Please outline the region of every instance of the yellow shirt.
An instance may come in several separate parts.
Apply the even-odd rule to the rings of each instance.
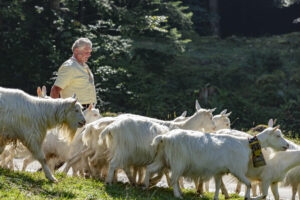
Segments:
[[[63,65],[59,68],[56,80],[54,84],[62,89],[60,94],[62,98],[72,97],[75,92],[76,96],[76,97],[81,104],[85,104],[96,103],[96,94],[93,75],[91,71],[86,64],[84,65],[79,64],[76,59],[72,57],[62,64]]]

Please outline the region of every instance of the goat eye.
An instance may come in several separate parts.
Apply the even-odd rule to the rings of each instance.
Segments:
[[[79,112],[80,111],[76,109],[75,112]]]
[[[99,115],[95,114],[93,115],[96,117]]]

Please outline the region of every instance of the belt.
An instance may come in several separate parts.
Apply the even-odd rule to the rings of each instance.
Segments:
[[[88,108],[90,104],[82,104],[83,108],[86,109]]]

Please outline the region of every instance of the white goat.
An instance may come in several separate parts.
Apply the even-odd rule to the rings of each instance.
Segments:
[[[158,123],[162,125],[165,125],[169,127],[175,126],[180,127],[185,129],[202,130],[204,129],[208,131],[212,131],[215,130],[215,126],[213,121],[212,120],[212,112],[216,109],[206,109],[198,108],[196,112],[191,116],[187,118],[183,121],[178,122],[170,121],[165,121],[143,116],[131,114],[122,114],[116,117],[111,117],[107,119],[103,118],[94,122],[93,125],[93,134],[98,134],[102,131],[104,127],[113,122],[121,119],[132,118],[137,118],[143,120],[147,120]],[[88,147],[93,145],[87,145],[86,151],[84,152],[84,156],[89,156],[96,155],[101,157],[101,158],[106,155],[102,155],[103,149],[101,145],[99,146],[99,150],[96,149],[92,150],[92,149]],[[67,171],[72,162],[72,164],[74,164],[82,158],[78,158],[83,155],[82,154],[78,154],[77,159],[75,155],[74,158],[69,162],[70,164],[65,168]],[[96,162],[97,158],[98,157],[94,156],[90,158],[90,163],[93,163],[94,166],[96,166],[97,160]],[[86,137],[89,137],[90,134],[86,134]],[[97,137],[99,136],[94,136]]]
[[[46,161],[51,171],[54,172],[55,166],[60,163],[67,161],[69,157],[69,152],[70,145],[69,141],[62,137],[61,136],[63,135],[62,130],[58,129],[60,128],[55,128],[48,131],[47,132],[45,139],[42,146],[42,149],[45,155]],[[88,108],[85,110],[83,112],[86,122],[87,123],[93,122],[101,117],[99,110],[99,109],[94,108],[93,104],[90,104]],[[24,159],[23,164],[22,170],[25,171],[28,165],[34,161],[36,159],[28,152],[29,155]],[[46,98],[48,99],[52,97],[47,96],[46,87],[44,86],[43,85],[42,90],[39,86],[37,89],[37,93],[38,97],[42,98]],[[77,129],[75,136],[83,130],[83,127]]]
[[[145,179],[144,183],[147,188],[149,185],[149,178],[151,174],[157,172],[165,167],[170,168],[172,174],[171,177],[171,183],[173,187],[175,197],[183,198],[178,183],[178,178],[181,176],[185,176],[193,178],[201,176],[204,180],[211,177],[215,177],[216,187],[214,200],[218,198],[221,177],[226,173],[230,172],[247,186],[247,192],[244,199],[250,199],[250,182],[245,176],[248,169],[248,164],[250,159],[251,151],[249,145],[248,139],[229,135],[207,134],[199,132],[176,129],[178,130],[173,130],[166,134],[155,137],[152,144],[157,150],[155,161],[147,167]],[[283,138],[280,130],[277,127],[273,128],[268,128],[256,136],[263,147],[269,146],[278,150],[285,150],[288,148],[288,144]]]
[[[255,169],[252,165],[250,165],[246,175],[251,181],[256,182],[260,182],[263,187],[261,193],[266,196],[267,194],[268,188],[271,182],[272,191],[276,200],[279,200],[278,188],[277,183],[282,180],[288,170],[294,166],[299,164],[299,159],[294,159],[293,154],[286,152],[274,152],[269,148],[262,149],[264,157],[266,161],[266,165]],[[239,131],[235,130],[224,129],[216,132],[222,134],[229,134],[248,138],[252,135]],[[300,181],[300,176],[296,176],[297,173],[300,174],[300,167],[296,167],[288,172],[294,173],[289,176],[290,180],[297,180],[298,184]],[[299,149],[298,145],[295,144],[287,139],[289,145],[289,149]],[[223,190],[225,194],[225,198],[229,198],[228,193],[223,183],[222,192]],[[257,183],[252,185],[253,194],[256,195],[256,187]],[[269,121],[268,127],[272,127],[274,121]],[[241,186],[239,182],[237,188],[237,193],[239,193]],[[296,190],[292,191],[296,193]]]
[[[154,122],[138,118],[125,118],[114,122],[107,126],[101,133],[99,142],[102,143],[106,137],[106,143],[109,149],[109,158],[110,158],[108,174],[106,180],[106,182],[110,184],[112,182],[115,170],[118,168],[122,168],[126,173],[130,182],[135,184],[135,181],[129,169],[133,166],[143,167],[144,166],[151,163],[155,155],[155,149],[150,146],[152,140],[155,136],[166,133],[169,129],[168,127],[160,125]]]
[[[69,145],[69,141],[62,137],[60,136],[64,133],[58,129],[60,128],[55,128],[48,131],[45,137],[45,139],[42,145],[42,150],[45,155],[46,162],[50,169],[52,173],[54,173],[55,165],[64,158],[68,151]],[[23,161],[22,171],[25,171],[28,165],[34,161],[35,161],[35,158],[29,152],[29,156],[28,154]]]
[[[230,130],[230,121],[229,117],[231,113],[232,112],[226,113],[228,109],[224,109],[220,114],[216,115],[213,116],[213,120],[216,126],[216,131],[221,130]],[[199,178],[196,180],[194,180],[195,184],[196,191],[201,194],[203,193],[203,182]],[[221,189],[225,196],[225,198],[229,198],[228,192],[227,191],[222,182]],[[209,192],[209,188],[210,180],[208,180],[204,182],[206,191]],[[180,185],[183,189],[183,183],[184,182],[180,181]]]
[[[77,135],[79,135],[82,131],[85,126],[84,127],[78,128],[76,132],[75,136],[72,142],[70,144],[68,140],[60,136],[64,134],[60,132],[62,132],[63,131],[58,128],[53,129],[47,132],[47,136],[46,134],[45,140],[42,146],[42,149],[46,157],[46,161],[48,164],[51,171],[54,172],[55,166],[60,163],[65,162],[69,159],[71,154],[71,150],[75,148],[80,148],[80,144],[77,143],[77,146],[75,147],[72,146],[76,140]],[[98,109],[94,108],[92,104],[90,104],[90,106],[85,110],[83,112],[87,124],[92,122],[100,118],[101,116]],[[22,170],[25,171],[26,167],[32,162],[35,160],[30,154],[28,157],[24,159],[23,163],[23,167]],[[82,147],[82,142],[81,145]]]
[[[14,142],[7,144],[4,150],[1,155],[1,167],[6,168],[12,170],[14,170],[14,160],[15,156],[20,156],[21,153],[22,155],[21,157],[27,156],[27,154],[31,154],[30,153],[25,146],[21,143],[17,141],[18,142]],[[39,86],[37,89],[37,93],[38,97],[45,98],[47,98],[46,93],[46,87],[44,86],[43,85],[42,90]],[[21,150],[22,150],[22,152],[18,151]]]
[[[213,120],[216,126],[216,131],[223,129],[230,129],[230,121],[229,117],[231,113],[232,112],[227,113],[226,114],[227,110],[228,109],[224,109],[220,114],[216,115],[213,116]]]
[[[296,194],[298,191],[298,199],[300,200],[300,166],[298,166],[288,171],[288,172],[284,181],[285,186],[291,186],[292,188],[292,200],[295,200],[296,198]]]
[[[226,113],[228,109],[224,109],[220,114],[216,115],[214,115],[212,119],[216,126],[216,131],[223,129],[225,130],[229,130],[230,128],[230,121],[229,117],[231,113]],[[196,180],[194,180],[195,184],[195,187],[198,193],[199,192],[201,195],[203,190],[202,188],[203,182],[199,179]],[[158,177],[154,178],[156,179],[151,179],[151,184],[155,184],[161,179]],[[209,190],[209,182],[210,182],[209,180],[205,182],[205,188],[208,193]],[[179,183],[181,188],[184,188],[183,180],[184,179],[180,178],[180,183]],[[200,106],[197,100],[196,103],[196,109],[199,109],[200,107]],[[224,191],[226,197],[229,197],[227,191]],[[167,175],[167,178],[168,184],[171,183]],[[223,184],[222,186],[222,192],[223,190]]]
[[[271,154],[269,158],[266,159],[266,165],[261,167],[255,168],[251,165],[249,165],[249,168],[246,175],[248,177],[253,181],[260,181],[262,186],[262,194],[266,197],[268,193],[269,186],[271,186],[272,191],[275,198],[275,200],[279,200],[278,186],[278,182],[282,181],[288,171],[296,166],[300,165],[300,150],[287,150],[289,151],[281,152],[275,152]],[[299,183],[299,178],[298,181]]]
[[[282,181],[288,171],[286,178],[292,181],[298,182],[299,185],[300,179],[300,168],[295,166],[300,164],[300,153],[287,151],[288,152],[275,152],[268,148],[263,149],[263,154],[266,161],[266,165],[261,167],[255,168],[250,164],[246,175],[250,180],[255,182],[259,182],[261,186],[261,194],[265,196],[268,194],[268,189],[271,183],[272,192],[276,200],[279,200],[278,186],[278,182]],[[287,140],[289,146],[289,150],[300,150],[299,146],[292,142]],[[249,135],[239,131],[235,131],[234,134],[243,136],[247,138]],[[256,187],[252,187],[254,196],[256,194]],[[295,194],[297,189],[297,185],[293,189],[293,194]],[[221,130],[220,132],[224,133],[229,132],[229,130]],[[240,190],[240,182],[237,187],[238,194]],[[287,170],[292,169],[289,171]]]
[[[51,181],[57,181],[47,166],[44,154],[41,149],[42,144],[46,134],[47,130],[59,126],[65,129],[64,133],[71,138],[73,137],[77,128],[82,126],[86,123],[81,109],[82,107],[74,98],[60,99],[44,99],[31,96],[20,90],[16,89],[9,89],[0,87],[0,153],[2,153],[7,143],[17,139],[21,141],[41,164],[46,177]]]
[[[292,200],[295,200],[297,191],[298,191],[298,197],[300,200],[300,166],[298,166],[288,171],[284,180],[284,185],[287,186],[291,186],[292,188]],[[289,150],[290,149],[300,150],[300,146],[290,141],[290,143],[289,141],[290,146]]]
[[[104,117],[97,120],[86,125],[84,130],[80,133],[76,135],[70,146],[70,152],[66,167],[65,166],[64,172],[67,173],[72,166],[73,174],[75,177],[78,174],[83,175],[84,171],[90,171],[90,167],[89,165],[88,158],[94,154],[101,157],[104,152],[103,145],[98,145],[98,141],[100,132],[109,124],[116,119],[112,117]]]

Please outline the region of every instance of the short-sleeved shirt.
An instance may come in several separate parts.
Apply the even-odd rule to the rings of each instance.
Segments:
[[[59,69],[58,72],[56,80],[54,84],[62,89],[60,93],[61,97],[63,98],[72,97],[75,92],[76,96],[76,97],[81,104],[85,104],[96,103],[96,94],[93,75],[91,71],[86,64],[84,65],[79,64],[76,59],[73,57],[63,63]]]

